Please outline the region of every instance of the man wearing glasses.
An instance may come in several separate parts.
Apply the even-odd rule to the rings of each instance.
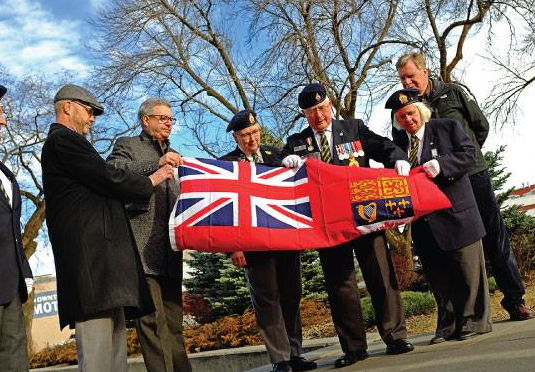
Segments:
[[[368,357],[365,331],[363,325],[359,294],[355,275],[354,254],[357,259],[374,307],[379,332],[387,347],[386,354],[399,354],[409,352],[415,348],[406,339],[406,325],[398,285],[383,231],[375,232],[363,236],[353,241],[334,247],[318,250],[322,267],[333,320],[344,355],[335,361],[335,367],[345,367]],[[387,167],[393,167],[401,175],[408,175],[411,166],[407,161],[407,155],[390,140],[380,136],[368,129],[360,119],[332,120],[332,104],[323,85],[315,82],[304,87],[298,97],[298,104],[307,120],[309,126],[299,133],[291,135],[282,151],[282,165],[291,168],[299,166],[305,157],[314,156],[325,162],[340,166],[358,166],[369,167],[369,158],[382,163]]]
[[[182,322],[183,318],[182,299],[182,252],[172,251],[170,244],[168,223],[170,214],[178,195],[177,184],[171,179],[156,187],[149,201],[140,203],[129,203],[125,205],[146,277],[156,309],[153,313],[136,320],[136,327],[146,367],[149,372],[186,372],[192,370],[185,350]],[[138,120],[142,130],[138,136],[118,138],[107,162],[120,169],[129,169],[136,173],[148,176],[167,164],[175,168],[182,163],[181,156],[170,147],[169,139],[174,121],[170,103],[163,98],[150,98],[142,103],[138,111]]]
[[[125,319],[133,319],[153,312],[154,308],[149,289],[145,280],[139,256],[124,209],[123,203],[128,202],[148,203],[157,185],[173,177],[173,167],[166,165],[147,177],[128,170],[118,169],[106,163],[85,136],[89,131],[97,116],[103,113],[103,107],[92,93],[80,86],[70,84],[61,88],[54,97],[56,122],[52,124],[42,150],[42,164],[44,192],[46,203],[46,219],[55,262],[58,290],[58,306],[61,329],[67,325],[76,329],[76,339],[79,370],[86,372],[127,372],[127,358]]]

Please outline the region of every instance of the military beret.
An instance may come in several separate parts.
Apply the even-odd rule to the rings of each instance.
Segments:
[[[5,86],[1,85],[0,86],[0,99],[4,96],[7,91],[7,88]]]
[[[246,109],[239,112],[235,114],[229,123],[226,129],[226,132],[234,131],[238,131],[253,125],[257,124],[256,118],[256,114],[254,111]]]
[[[304,87],[302,91],[298,94],[298,104],[301,109],[306,109],[317,105],[324,101],[327,97],[327,93],[325,88],[322,84],[318,83],[311,83]]]
[[[72,84],[68,84],[59,89],[54,98],[54,103],[64,100],[68,100],[79,101],[91,107],[95,116],[101,115],[104,111],[104,108],[94,95],[85,88]]]
[[[385,104],[385,109],[392,109],[394,112],[403,107],[420,101],[419,95],[419,90],[415,89],[402,89],[393,93],[388,99]]]

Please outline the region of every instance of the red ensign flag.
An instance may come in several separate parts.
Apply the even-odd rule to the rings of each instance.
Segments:
[[[450,201],[426,175],[420,168],[413,169],[408,177],[398,176],[394,170],[335,166],[309,158],[300,168],[290,169],[246,162],[234,162],[204,159],[184,158],[184,164],[178,168],[177,178],[180,188],[180,196],[175,205],[169,222],[171,241],[174,249],[181,250],[186,249],[213,252],[315,249],[333,246],[355,239],[364,234],[405,224],[421,216],[437,210],[451,207]]]

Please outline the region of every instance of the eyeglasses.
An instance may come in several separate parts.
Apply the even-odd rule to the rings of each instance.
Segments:
[[[159,123],[161,123],[162,124],[168,122],[166,121],[170,121],[172,124],[176,122],[176,118],[171,117],[164,115],[145,115],[149,117],[154,117],[158,119]]]
[[[92,107],[86,105],[81,103],[82,102],[76,101],[70,101],[79,105],[85,109],[91,118],[91,116],[94,116],[94,112]]]
[[[325,104],[315,107],[302,110],[303,114],[306,116],[311,116],[316,113],[320,111],[323,112],[328,112],[331,108],[332,107],[328,104],[330,103],[325,103]]]
[[[241,138],[241,139],[245,139],[249,137],[254,137],[260,134],[260,130],[258,129],[256,129],[248,133],[237,133],[237,136]]]

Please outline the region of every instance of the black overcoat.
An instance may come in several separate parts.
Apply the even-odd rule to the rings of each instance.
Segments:
[[[12,188],[12,208],[4,195],[0,191],[0,304],[6,304],[11,302],[15,295],[19,295],[23,304],[27,299],[27,292],[24,278],[31,278],[32,274],[23,250],[22,244],[20,218],[21,216],[21,197],[19,187],[14,175],[1,161],[0,168],[11,182]]]
[[[46,204],[46,219],[56,267],[59,315],[61,329],[68,324],[73,328],[76,321],[85,320],[107,310],[124,307],[127,320],[155,311],[143,272],[140,259],[124,209],[123,202],[130,201],[147,202],[154,190],[150,179],[127,170],[118,169],[104,161],[85,137],[59,124],[52,124],[42,151],[43,182]]]

